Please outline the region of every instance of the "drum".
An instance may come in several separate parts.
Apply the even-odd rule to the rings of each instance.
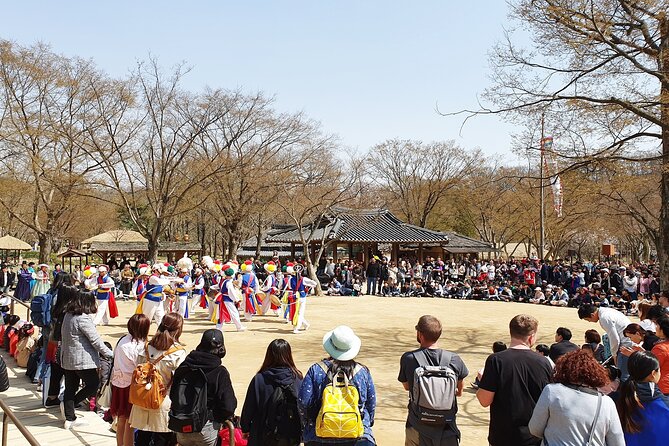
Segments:
[[[259,290],[256,294],[256,296],[260,301],[264,301],[266,297],[266,295],[264,291]]]
[[[281,305],[280,298],[279,300],[278,296],[272,294],[271,296],[270,294],[270,300],[273,305],[277,306],[277,307]]]

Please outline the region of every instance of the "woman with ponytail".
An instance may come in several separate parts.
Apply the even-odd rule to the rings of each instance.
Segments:
[[[176,434],[170,431],[168,425],[171,402],[169,395],[169,390],[174,372],[186,358],[186,353],[180,340],[183,327],[183,317],[177,313],[168,313],[163,318],[153,338],[146,346],[143,352],[138,354],[137,364],[145,363],[149,361],[153,362],[160,373],[166,386],[166,395],[160,407],[154,410],[133,405],[130,414],[128,421],[133,428],[138,430],[135,439],[135,446],[173,446],[177,444]]]
[[[627,446],[658,446],[667,444],[666,436],[669,431],[669,398],[663,395],[657,385],[660,378],[660,363],[653,353],[645,351],[634,352],[629,358],[628,367],[630,377],[621,387],[619,399],[617,403],[618,410]]]

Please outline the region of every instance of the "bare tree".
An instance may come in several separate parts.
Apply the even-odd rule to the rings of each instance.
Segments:
[[[448,192],[472,172],[480,155],[477,151],[467,152],[455,145],[453,141],[437,142],[426,144],[420,141],[400,140],[395,139],[386,141],[372,148],[369,156],[370,178],[388,193],[387,202],[390,207],[396,208],[410,224],[426,227],[433,212],[441,203]]]
[[[115,193],[133,225],[148,239],[149,260],[156,261],[160,238],[167,225],[176,217],[195,211],[209,196],[206,189],[199,187],[226,169],[227,159],[226,147],[213,147],[203,144],[203,135],[219,120],[225,118],[230,111],[229,104],[236,99],[220,91],[208,91],[197,96],[181,90],[180,84],[186,72],[180,65],[169,76],[163,73],[155,60],[139,63],[133,77],[127,82],[113,82],[96,91],[98,117],[104,124],[99,131],[89,133],[89,153],[92,159],[98,160],[104,173],[100,178],[100,184]]]
[[[5,211],[36,234],[40,249],[39,262],[48,262],[56,239],[63,236],[64,226],[79,191],[88,186],[89,175],[97,169],[97,163],[89,159],[82,148],[86,128],[96,126],[90,119],[91,86],[99,79],[100,75],[90,61],[70,59],[55,54],[46,46],[20,47],[7,41],[0,41],[0,161],[3,175],[23,185],[17,192],[30,206],[16,206],[13,194],[0,196],[0,204]]]
[[[336,148],[329,137],[312,141],[311,150],[304,151],[301,159],[296,159],[289,179],[282,184],[282,198],[276,202],[282,209],[288,220],[294,224],[298,232],[309,277],[318,283],[316,292],[322,295],[322,290],[316,274],[316,268],[327,248],[338,240],[327,237],[334,222],[335,208],[354,204],[359,196],[362,184],[361,178],[363,174],[363,160],[350,155],[345,162],[335,158]],[[316,242],[319,246],[313,253],[311,249],[312,242]]]
[[[660,247],[658,251],[661,269],[663,289],[669,289],[669,74],[669,21],[667,0],[516,0],[511,3],[511,16],[531,38],[531,48],[523,48],[515,43],[513,33],[508,34],[505,42],[495,48],[492,55],[493,84],[484,95],[493,105],[469,113],[502,113],[515,120],[531,119],[538,123],[538,114],[544,113],[551,133],[560,135],[561,144],[556,146],[556,152],[571,169],[586,165],[596,166],[600,161],[627,160],[642,162],[661,160],[661,174]],[[648,156],[649,147],[654,153]]]

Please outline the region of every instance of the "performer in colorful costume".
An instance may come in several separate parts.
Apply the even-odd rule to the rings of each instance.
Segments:
[[[163,291],[164,287],[170,284],[170,279],[162,276],[167,273],[167,269],[161,264],[154,264],[152,267],[152,274],[149,278],[144,293],[140,297],[140,303],[137,308],[136,313],[142,313],[159,326],[165,314],[165,310],[163,305],[164,295]]]
[[[114,318],[118,316],[118,309],[115,302],[114,291],[115,284],[113,280],[108,274],[108,269],[106,265],[100,265],[97,270],[97,274],[92,275],[84,282],[87,288],[94,291],[97,301],[97,311],[93,319],[95,325],[103,324],[108,325],[110,317]]]
[[[41,295],[47,293],[50,288],[50,281],[49,268],[47,264],[40,264],[36,273],[34,274],[35,284],[32,288],[31,294],[33,297]]]
[[[151,269],[147,264],[139,264],[139,273],[133,284],[132,288],[131,295],[135,296],[138,306],[145,291],[148,284],[148,280],[150,275]]]
[[[216,306],[216,314],[214,315],[217,329],[223,331],[223,324],[232,321],[238,331],[243,331],[247,329],[241,322],[238,309],[239,301],[236,291],[234,287],[233,278],[235,274],[235,270],[229,264],[225,264],[223,271],[224,277],[222,277],[216,286],[220,291],[217,295],[215,300]]]
[[[193,281],[193,292],[192,290],[193,302],[191,308],[191,312],[195,311],[196,306],[200,305],[199,306],[204,309],[208,308],[208,303],[205,290],[204,288],[205,284],[205,280],[202,268],[196,268],[195,273],[195,277]]]
[[[177,312],[185,319],[189,317],[189,308],[190,292],[193,287],[193,284],[189,274],[189,270],[186,268],[181,268],[178,276],[182,279],[181,283],[177,284],[176,289],[176,294],[178,298]]]
[[[262,302],[262,314],[266,315],[270,309],[277,312],[278,306],[272,302],[273,298],[276,302],[279,291],[279,285],[277,277],[275,275],[278,266],[272,261],[270,261],[264,265],[264,268],[267,273],[267,277],[263,285],[262,289],[265,293],[265,297]]]
[[[258,304],[257,300],[258,288],[258,280],[253,269],[253,263],[251,260],[247,260],[242,266],[242,271],[241,288],[244,299],[244,308],[245,320],[250,322],[254,315],[258,313]]]
[[[310,323],[305,318],[306,306],[308,291],[308,287],[312,287],[316,286],[316,282],[306,277],[302,277],[299,271],[295,271],[295,267],[291,265],[287,267],[287,273],[290,277],[290,288],[289,293],[292,294],[292,299],[289,300],[290,306],[289,310],[290,320],[294,328],[293,333],[299,333],[302,326],[306,330],[310,327]]]

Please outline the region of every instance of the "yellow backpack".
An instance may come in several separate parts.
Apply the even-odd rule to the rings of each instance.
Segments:
[[[322,361],[317,364],[322,368],[330,381],[323,390],[321,406],[316,422],[316,435],[321,438],[335,438],[354,439],[362,437],[364,430],[361,413],[359,407],[359,394],[357,388],[349,381],[363,368],[357,363],[350,378],[341,370],[334,375],[327,365]]]

